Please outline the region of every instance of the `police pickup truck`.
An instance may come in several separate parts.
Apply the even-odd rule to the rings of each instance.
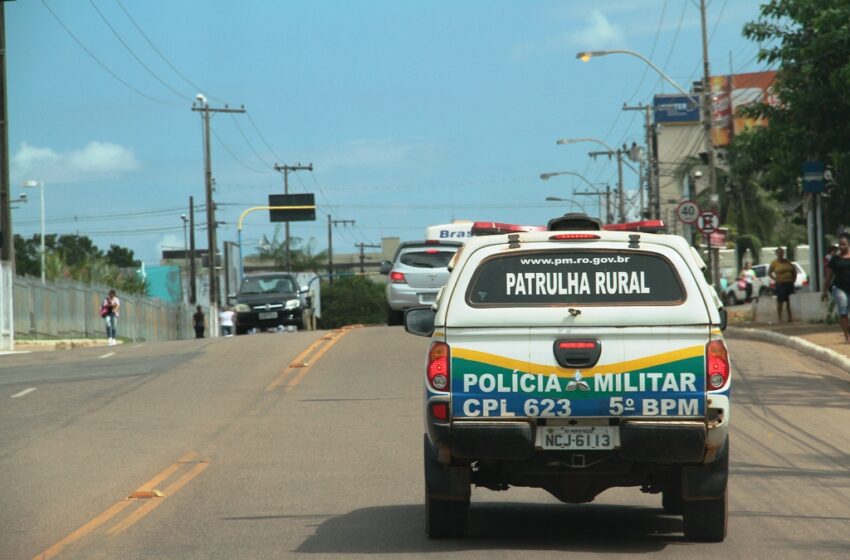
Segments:
[[[683,238],[659,233],[661,221],[603,226],[594,218],[573,214],[554,219],[545,227],[476,223],[476,233],[454,257],[450,277],[434,305],[406,311],[406,331],[431,338],[425,364],[425,435],[426,531],[432,539],[464,536],[472,485],[499,491],[513,486],[540,487],[566,503],[588,503],[607,488],[633,486],[650,493],[660,493],[665,512],[683,516],[684,535],[691,540],[722,541],[726,536],[731,367],[722,333],[726,320],[720,299],[704,277],[705,263]]]

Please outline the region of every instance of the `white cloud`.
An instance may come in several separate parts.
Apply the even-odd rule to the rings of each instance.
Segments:
[[[82,148],[62,154],[48,148],[37,147],[24,143],[11,159],[13,176],[35,178],[56,184],[89,182],[116,178],[140,169],[140,165],[131,149],[113,143],[92,141]]]
[[[597,50],[612,47],[623,47],[625,43],[625,36],[621,26],[611,22],[603,13],[595,9],[587,16],[584,26],[578,30],[565,32],[557,36],[535,42],[522,43],[514,46],[511,52],[511,59],[516,60],[523,60],[538,54],[556,53],[566,55],[574,55],[579,50]]]
[[[423,144],[415,144],[383,139],[355,139],[347,142],[326,152],[321,159],[323,168],[367,168],[410,165],[433,159],[437,151],[433,145]]]
[[[590,15],[586,26],[578,32],[571,35],[573,44],[581,48],[590,49],[600,49],[623,42],[623,31],[621,26],[612,23],[598,10],[593,10]]]

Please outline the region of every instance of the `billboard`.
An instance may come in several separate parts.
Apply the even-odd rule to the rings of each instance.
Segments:
[[[269,195],[269,207],[283,207],[281,206],[293,207],[286,209],[269,209],[270,222],[307,221],[315,221],[315,201],[313,192],[304,194],[276,195]]]
[[[731,81],[729,76],[715,76],[710,78],[710,88],[712,104],[712,126],[711,133],[713,145],[719,147],[723,147],[727,146],[731,143],[732,135],[732,124]]]
[[[653,97],[653,109],[655,122],[659,124],[691,124],[700,122],[700,107],[698,95],[692,95],[688,96],[680,94],[660,94]]]
[[[776,75],[776,71],[766,71],[731,75],[730,92],[731,107],[733,115],[733,135],[739,134],[750,128],[757,126],[767,126],[766,119],[756,119],[746,118],[738,114],[739,109],[753,103],[762,102],[774,105],[778,102],[774,97],[771,90]]]

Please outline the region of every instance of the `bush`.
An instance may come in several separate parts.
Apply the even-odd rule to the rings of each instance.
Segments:
[[[326,329],[338,328],[350,324],[367,324],[384,322],[386,310],[384,287],[371,281],[368,277],[360,276],[338,277],[332,285],[322,281],[321,291],[322,305],[322,316],[319,322],[319,328]]]

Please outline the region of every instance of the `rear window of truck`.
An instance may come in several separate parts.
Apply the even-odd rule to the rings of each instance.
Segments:
[[[474,307],[503,306],[544,306],[578,304],[589,305],[627,304],[635,305],[674,305],[682,303],[685,299],[683,287],[674,266],[667,258],[653,253],[634,251],[597,251],[573,250],[569,251],[550,251],[494,256],[483,261],[476,271],[467,291],[467,302]]]

